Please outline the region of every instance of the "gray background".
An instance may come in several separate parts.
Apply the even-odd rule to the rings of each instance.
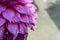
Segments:
[[[48,8],[47,9],[48,5],[47,6],[48,3],[45,4],[42,0],[35,0],[35,2],[38,7],[38,15],[39,17],[37,21],[37,28],[34,32],[30,30],[29,29],[29,33],[28,40],[60,40],[59,36],[60,38],[60,4],[59,0],[57,0],[57,1],[55,0],[54,3],[56,1],[56,3],[52,4],[54,5],[52,6]]]

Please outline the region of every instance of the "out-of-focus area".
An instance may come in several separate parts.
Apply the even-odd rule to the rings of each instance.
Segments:
[[[28,40],[60,40],[60,0],[35,0],[35,3],[38,7],[38,15],[39,17],[37,21],[37,28],[34,32],[30,30],[29,31],[29,35]]]

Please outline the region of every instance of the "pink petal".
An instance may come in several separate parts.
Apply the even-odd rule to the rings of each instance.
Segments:
[[[12,34],[17,35],[18,35],[18,31],[19,33],[18,29],[18,25],[17,24],[13,24],[9,23],[7,28]]]
[[[38,15],[36,11],[33,17],[36,19],[38,18]]]
[[[4,31],[4,27],[2,27],[4,26],[0,27],[0,38],[2,38]]]
[[[33,14],[36,10],[37,9],[35,5],[31,4],[26,4],[25,6],[30,9],[30,10]]]
[[[34,1],[32,0],[17,0],[20,2],[25,3],[30,3]]]
[[[29,22],[35,24],[36,22],[35,18],[32,17],[34,16],[29,16]]]
[[[7,21],[2,18],[0,18],[0,26],[1,26]]]
[[[35,5],[31,4],[26,4],[25,6],[30,9],[30,10],[33,14],[34,19],[35,18],[38,18],[36,10],[37,9]]]
[[[7,9],[5,8],[7,7],[3,7],[1,4],[0,7],[0,14]]]
[[[3,17],[5,18],[11,22],[14,15],[14,11],[9,9],[7,9],[7,10],[3,12]]]

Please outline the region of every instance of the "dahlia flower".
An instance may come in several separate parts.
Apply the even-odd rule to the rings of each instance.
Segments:
[[[27,40],[28,34],[28,28],[31,28],[29,29],[34,30],[35,26],[36,26],[36,22],[37,14],[36,9],[37,9],[34,5],[33,3],[32,5],[33,1],[34,0],[0,0],[0,40]]]

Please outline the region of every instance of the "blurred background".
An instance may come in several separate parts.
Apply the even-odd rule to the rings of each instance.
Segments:
[[[37,21],[37,28],[34,32],[30,30],[29,29],[29,33],[28,40],[60,40],[60,0],[34,0],[36,5],[37,5],[38,9],[38,15],[39,17]]]

